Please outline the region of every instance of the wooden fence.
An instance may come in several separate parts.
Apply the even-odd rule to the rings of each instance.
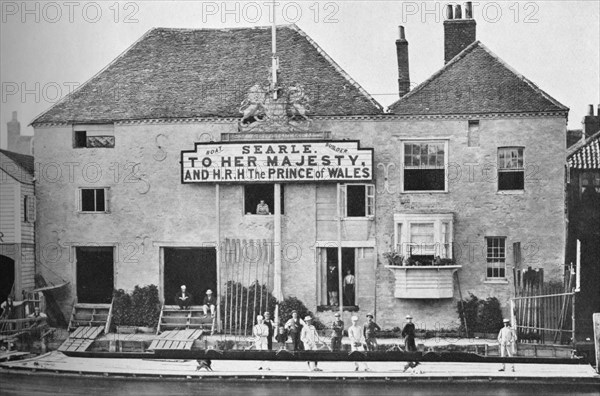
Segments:
[[[511,301],[512,321],[517,332],[517,336],[520,342],[533,342],[557,344],[571,344],[574,339],[574,310],[575,298],[573,274],[567,274],[565,284],[552,286],[542,283],[533,286],[530,284],[516,289],[516,296]]]

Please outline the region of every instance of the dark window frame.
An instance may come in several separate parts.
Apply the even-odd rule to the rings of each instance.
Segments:
[[[83,130],[84,131],[74,131],[73,134],[73,148],[87,148],[87,131]]]
[[[372,184],[346,184],[343,191],[344,195],[344,217],[349,218],[373,218],[375,213],[375,186]],[[348,190],[355,191],[352,193]]]
[[[506,242],[507,238],[503,236],[485,236],[486,246],[486,280],[502,280],[506,279]]]
[[[86,213],[108,213],[108,188],[79,188],[79,212]]]
[[[275,184],[269,183],[264,184],[247,184],[243,186],[243,215],[274,216],[274,194]],[[261,198],[261,194],[264,197],[262,198],[269,207],[269,215],[258,215],[256,212],[256,208]],[[285,202],[284,184],[280,184],[280,188],[281,194],[280,199],[281,215],[285,214],[284,202]],[[271,187],[270,191],[267,189]]]
[[[448,169],[448,141],[444,139],[432,139],[430,140],[406,140],[402,142],[402,192],[407,193],[444,193],[448,191],[447,175]],[[434,152],[429,148],[438,146],[438,149]]]
[[[498,171],[497,172],[498,182],[497,186],[499,191],[525,191],[525,177],[524,154],[525,147],[521,146],[498,147],[497,158]]]

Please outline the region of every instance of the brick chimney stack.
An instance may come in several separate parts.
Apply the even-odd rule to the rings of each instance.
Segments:
[[[582,123],[582,128],[583,132],[582,135],[582,139],[584,140],[590,137],[599,131],[600,131],[600,105],[598,105],[598,110],[597,114],[594,114],[594,107],[591,103],[588,107],[588,114],[583,118]]]
[[[408,42],[405,37],[405,32],[403,26],[399,26],[399,37],[396,41],[396,45],[398,65],[398,76],[399,92],[399,96],[402,97],[410,91],[409,63],[408,54]]]
[[[476,41],[476,24],[472,14],[472,2],[465,3],[465,19],[462,18],[462,10],[460,5],[455,5],[454,10],[452,5],[446,5],[446,19],[444,22],[444,39],[445,63],[447,63],[469,45]]]
[[[17,111],[12,111],[12,119],[7,124],[7,149],[14,151],[18,144],[20,137],[20,124],[17,118]]]

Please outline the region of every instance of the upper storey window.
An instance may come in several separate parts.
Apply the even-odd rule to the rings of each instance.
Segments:
[[[447,160],[448,144],[444,141],[433,141],[407,141],[403,142],[403,187],[404,192],[443,192],[447,190],[446,178],[447,168]]]

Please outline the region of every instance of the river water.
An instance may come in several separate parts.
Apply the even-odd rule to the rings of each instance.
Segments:
[[[356,396],[364,395],[381,396],[397,396],[414,395],[418,396],[457,395],[483,396],[488,395],[600,395],[600,386],[594,385],[559,384],[492,383],[482,382],[468,383],[446,382],[376,382],[367,380],[360,382],[355,380],[346,382],[263,380],[165,380],[102,378],[81,378],[69,376],[49,375],[39,375],[35,373],[15,374],[5,372],[0,374],[0,395],[59,395],[63,396],[76,395],[130,395],[161,396],[172,395],[249,396],[276,396],[283,395],[298,396],[311,395],[326,396],[333,395]]]

